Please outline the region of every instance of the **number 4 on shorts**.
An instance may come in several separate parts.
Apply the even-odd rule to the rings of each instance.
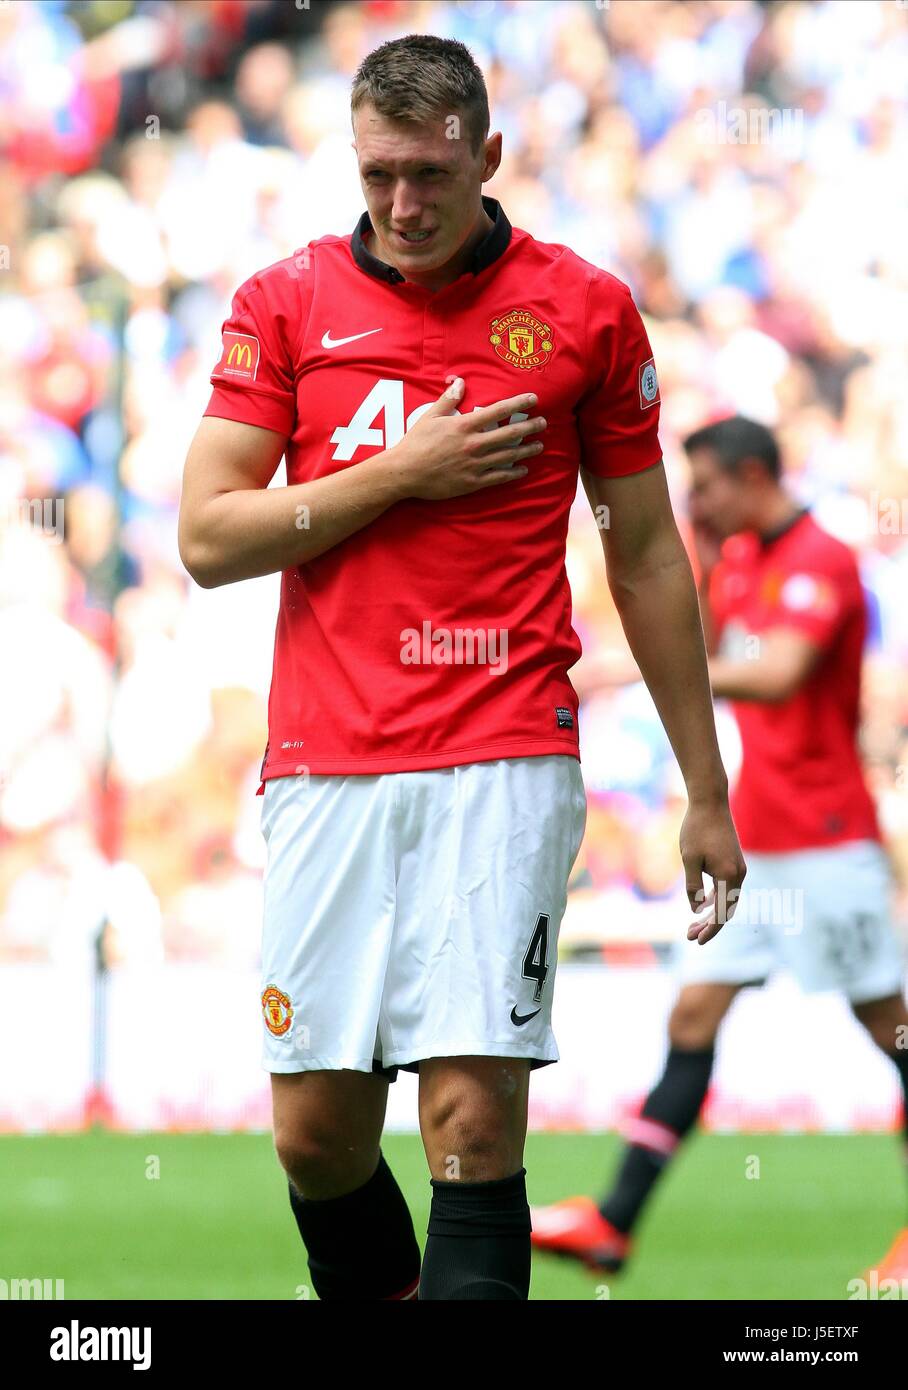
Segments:
[[[523,960],[522,976],[535,981],[534,1002],[540,1002],[549,969],[547,961],[549,915],[540,913],[537,918],[531,939]]]

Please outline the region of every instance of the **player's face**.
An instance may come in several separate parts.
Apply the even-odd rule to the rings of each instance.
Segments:
[[[688,457],[689,473],[688,509],[692,523],[721,540],[748,527],[748,495],[745,483],[721,467],[712,450],[694,450]]]
[[[501,134],[494,134],[474,154],[464,120],[439,119],[434,123],[422,125],[390,121],[367,103],[356,112],[354,148],[357,154],[361,184],[377,242],[375,254],[398,268],[405,277],[435,287],[458,276],[473,245],[489,227],[481,205],[481,185],[492,177],[500,162]],[[429,236],[410,241],[405,234],[428,231]],[[451,130],[458,132],[458,138],[448,138]]]

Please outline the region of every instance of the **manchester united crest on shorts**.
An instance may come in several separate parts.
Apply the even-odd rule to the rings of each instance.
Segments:
[[[542,322],[525,309],[513,309],[502,316],[491,321],[489,339],[498,357],[521,370],[544,366],[554,348],[551,326]]]
[[[283,1037],[290,1029],[293,1015],[293,1010],[290,998],[274,985],[269,985],[262,994],[262,1006],[264,1022],[270,1033],[276,1037]]]

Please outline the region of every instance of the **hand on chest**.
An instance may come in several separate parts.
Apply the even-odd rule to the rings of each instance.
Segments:
[[[370,305],[354,311],[350,306],[315,318],[308,331],[304,366],[296,382],[301,445],[324,444],[320,465],[325,472],[354,463],[399,443],[456,374],[465,380],[465,393],[456,413],[465,414],[530,390],[538,396],[538,411],[547,421],[544,455],[563,455],[576,447],[575,406],[587,386],[587,374],[581,355],[542,312],[518,304],[494,314],[458,312],[449,299],[444,311],[429,304],[402,317],[398,308],[391,323],[382,324],[380,308]],[[528,418],[525,413],[506,412],[498,423],[504,425]]]

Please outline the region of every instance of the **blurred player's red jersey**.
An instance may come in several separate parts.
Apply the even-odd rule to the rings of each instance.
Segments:
[[[785,852],[855,840],[880,838],[874,806],[863,777],[857,748],[861,663],[866,630],[866,605],[855,558],[847,546],[824,532],[806,511],[781,533],[766,542],[753,535],[738,535],[727,541],[711,580],[710,601],[723,653],[737,659],[758,655],[759,634],[784,626],[804,634],[823,650],[808,681],[784,702],[732,702],[742,738],[742,768],[730,802],[742,847],[760,852]]]
[[[576,696],[566,673],[580,655],[565,567],[565,538],[580,465],[603,477],[627,475],[660,462],[658,385],[645,329],[626,285],[559,245],[544,244],[510,225],[496,200],[483,202],[494,222],[465,274],[435,294],[407,280],[368,250],[369,218],[365,213],[352,237],[327,236],[247,280],[234,299],[206,413],[287,433],[287,483],[314,480],[364,461],[397,443],[442,391],[449,373],[466,379],[463,413],[529,391],[539,396],[535,412],[546,417],[545,449],[515,482],[444,501],[408,499],[321,556],[283,573],[263,779],[307,768],[314,773],[384,773],[554,752],[578,756]]]

